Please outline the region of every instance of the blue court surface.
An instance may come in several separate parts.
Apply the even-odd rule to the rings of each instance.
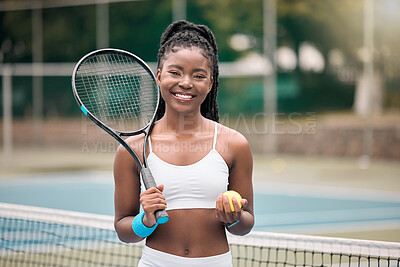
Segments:
[[[256,224],[254,230],[261,231],[307,233],[315,233],[393,228],[400,228],[400,197],[380,192],[339,188],[329,188],[300,185],[274,184],[256,181],[254,185]],[[85,212],[109,215],[113,215],[114,211],[113,202],[113,193],[114,187],[112,173],[106,172],[76,172],[72,173],[37,174],[16,176],[10,178],[0,178],[0,202]]]

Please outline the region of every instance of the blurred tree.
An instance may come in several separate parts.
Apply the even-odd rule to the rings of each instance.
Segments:
[[[263,54],[263,19],[262,15],[263,0],[254,1],[248,0],[243,1],[223,0],[218,1],[204,0],[196,2],[200,9],[218,37],[218,44],[221,50],[220,55],[222,61],[231,61],[254,53]],[[319,1],[307,0],[301,1],[277,0],[278,34],[278,46],[287,46],[298,52],[301,45],[305,42],[313,44],[323,55],[327,55],[333,44],[332,40],[336,34],[330,32],[331,28],[336,30],[336,19],[341,19],[333,14],[342,12],[347,7],[337,8],[334,1]],[[278,111],[318,110],[336,108],[342,109],[351,107],[353,91],[348,92],[348,85],[344,85],[326,69],[320,74],[304,72],[298,66],[292,73],[282,72],[278,73],[278,95],[283,96],[278,103]],[[250,46],[246,49],[236,51],[230,43],[234,34],[241,34],[247,36],[250,41]],[[293,85],[289,91],[295,92],[291,97],[286,94],[280,94],[287,89],[281,86]],[[340,103],[332,103],[333,98],[341,99]],[[259,93],[262,94],[262,84],[259,80]],[[300,94],[297,93],[298,83],[301,90]],[[353,15],[351,19],[358,20]],[[358,43],[353,38],[352,43]],[[251,81],[249,86],[254,87]],[[337,41],[342,41],[338,36]],[[350,3],[352,1],[342,0]]]
[[[172,7],[171,1],[151,0],[153,1],[137,1],[121,4],[114,4],[110,6],[110,46],[131,51],[136,54],[144,60],[150,62],[155,62],[157,59],[157,53],[159,46],[160,36],[167,26],[171,23],[172,17],[171,7]]]
[[[31,27],[31,14],[30,10],[25,10],[19,11],[0,12],[0,63],[5,62],[23,62],[32,60],[31,53],[32,42]]]
[[[298,67],[292,72],[280,70],[278,83],[300,88],[297,94],[279,100],[280,111],[335,109],[351,109],[354,98],[355,83],[362,69],[363,57],[363,14],[364,0],[327,0],[323,1],[311,0],[276,0],[278,20],[278,46],[287,46],[298,52],[303,43],[307,42],[320,51],[326,63],[322,73],[305,71]],[[207,24],[215,33],[219,47],[221,61],[233,61],[254,53],[262,54],[263,48],[262,37],[263,31],[262,0],[244,0],[240,1],[228,0],[205,0],[199,1],[187,0],[187,19],[197,23]],[[110,46],[131,51],[139,55],[146,61],[155,62],[160,35],[172,19],[172,1],[150,0],[109,4],[110,24]],[[43,42],[44,50],[43,61],[48,62],[74,62],[89,51],[96,49],[95,8],[94,4],[81,6],[43,9]],[[400,10],[400,0],[380,0],[375,2],[375,48],[374,53],[375,67],[381,74],[389,95],[386,99],[388,106],[400,106],[400,95],[399,90],[400,74],[399,54],[397,46],[400,41],[400,18],[398,14]],[[32,31],[31,26],[32,12],[28,10],[0,12],[0,62],[30,62],[32,58]],[[261,79],[249,79],[248,85],[253,95],[251,99],[262,99],[255,97],[257,93],[262,94]],[[233,40],[239,40],[239,46],[233,46]],[[337,103],[332,103],[332,99],[338,99]],[[230,88],[237,83],[229,83]]]
[[[80,57],[96,48],[95,9],[93,5],[90,6],[81,6],[45,9],[43,11],[43,38],[44,62],[76,62]]]
[[[195,1],[196,4],[201,11],[203,17],[209,24],[217,37],[217,40],[220,51],[220,55],[221,61],[233,61],[250,51],[256,51],[261,53],[263,48],[262,40],[263,36],[262,19],[262,1],[246,0],[239,1],[229,0],[221,0],[219,1],[207,0]],[[229,43],[233,35],[239,33],[250,37],[250,45],[248,49],[244,51],[235,51]]]
[[[326,67],[321,75],[317,76],[309,72],[305,72],[298,68],[293,73],[300,82],[305,99],[312,99],[316,100],[315,96],[328,95],[325,102],[318,99],[319,104],[331,105],[332,97],[343,100],[342,95],[347,99],[344,104],[350,109],[354,96],[354,86],[362,70],[364,52],[363,47],[363,31],[364,1],[342,0],[327,0],[323,1],[307,0],[298,1],[294,0],[277,0],[278,28],[278,46],[289,46],[298,53],[301,45],[306,42],[316,47],[323,55],[326,63]],[[214,30],[219,38],[219,44],[222,51],[220,56],[224,59],[234,59],[251,51],[262,52],[262,0],[254,1],[246,0],[242,1],[226,0],[215,1],[211,0],[198,1],[198,5],[203,10],[204,16],[214,26]],[[396,15],[400,10],[400,1],[394,0],[374,1],[375,29],[374,27],[375,40],[374,61],[377,72],[380,73],[389,90],[395,90],[399,96],[399,88],[393,86],[400,78],[396,73],[400,72],[399,55],[397,45],[400,41],[400,27],[396,27],[400,22],[400,18]],[[229,45],[229,40],[234,33],[242,33],[254,37],[254,44],[248,51],[235,52]],[[308,107],[313,107],[313,103],[308,103]]]

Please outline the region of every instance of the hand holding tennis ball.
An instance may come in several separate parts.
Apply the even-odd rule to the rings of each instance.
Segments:
[[[232,200],[232,197],[236,197],[235,198],[238,202],[241,209],[242,205],[241,201],[242,199],[239,193],[235,191],[231,190],[224,192],[223,194],[224,196],[228,196],[231,209],[232,212],[236,211],[235,210]]]

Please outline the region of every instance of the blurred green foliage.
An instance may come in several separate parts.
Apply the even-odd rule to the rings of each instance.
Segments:
[[[334,49],[339,50],[343,55],[344,61],[341,68],[357,75],[361,72],[363,63],[360,55],[363,44],[363,13],[364,1],[354,0],[277,0],[277,47],[286,46],[297,52],[302,43],[307,42],[319,49],[325,60],[325,68],[321,73],[307,72],[297,67],[292,71],[278,70],[278,112],[303,111],[323,111],[351,109],[353,104],[355,88],[355,81],[343,81],[328,62],[330,52]],[[199,1],[187,0],[187,19],[194,22],[208,25],[215,33],[219,48],[220,62],[234,61],[244,57],[250,53],[262,54],[263,44],[263,35],[262,0],[205,0]],[[109,38],[111,47],[119,48],[131,51],[150,63],[156,61],[159,39],[162,32],[172,20],[172,0],[150,0],[115,3],[109,4],[110,24]],[[94,5],[43,9],[43,62],[75,62],[88,52],[96,49],[96,9]],[[375,0],[375,43],[374,58],[376,69],[382,73],[386,86],[386,107],[400,107],[400,70],[398,46],[400,42],[400,20],[397,15],[400,10],[400,2],[396,0]],[[0,63],[21,62],[32,62],[32,10],[0,12]],[[261,76],[250,78],[221,78],[219,100],[221,113],[254,113],[263,111],[263,89]],[[45,115],[68,116],[79,113],[70,92],[70,78],[44,78]],[[31,77],[14,77],[13,91],[14,113],[18,116],[29,116],[32,107]],[[229,42],[232,36],[239,33],[251,38],[250,48],[238,52],[232,48]]]

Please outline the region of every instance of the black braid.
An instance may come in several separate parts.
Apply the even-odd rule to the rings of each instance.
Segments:
[[[205,57],[210,61],[213,78],[213,84],[211,90],[206,97],[204,101],[201,105],[201,114],[205,117],[214,121],[219,121],[219,114],[217,100],[217,91],[219,83],[218,79],[219,75],[218,60],[218,50],[214,35],[208,27],[204,25],[198,25],[182,20],[170,24],[161,36],[160,47],[158,53],[158,68],[162,68],[162,62],[166,54],[173,53],[175,48],[185,48],[196,47],[202,50]],[[156,120],[160,119],[165,114],[165,102],[161,97],[156,116]]]

